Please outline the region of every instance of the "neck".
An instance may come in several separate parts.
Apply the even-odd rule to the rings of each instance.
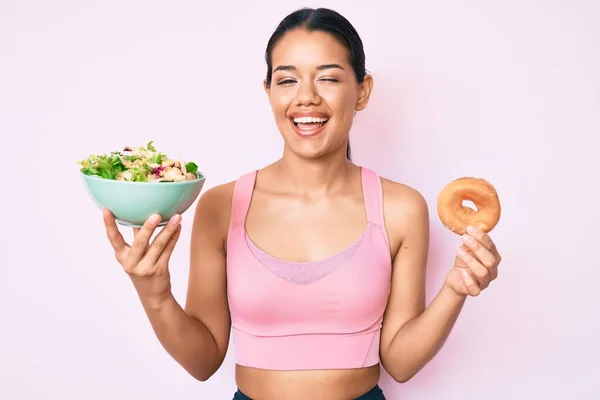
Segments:
[[[336,152],[321,158],[315,159],[307,159],[296,155],[289,151],[284,150],[283,156],[275,165],[278,176],[277,179],[281,182],[281,186],[286,186],[289,191],[300,193],[309,196],[321,196],[346,186],[346,183],[354,166],[346,157],[345,148],[343,152]]]

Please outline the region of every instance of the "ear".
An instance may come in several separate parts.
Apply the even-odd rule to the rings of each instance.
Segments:
[[[372,91],[373,85],[373,80],[372,76],[367,74],[362,82],[359,87],[359,94],[357,102],[355,108],[356,111],[362,111],[367,105]]]
[[[266,91],[267,96],[270,96],[270,88],[267,83],[267,82],[266,78],[263,82],[265,93]]]

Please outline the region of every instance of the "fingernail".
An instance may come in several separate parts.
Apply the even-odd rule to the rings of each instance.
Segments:
[[[478,231],[476,227],[468,225],[466,229],[467,231],[467,233],[474,235],[478,233]]]
[[[153,223],[158,223],[161,219],[160,215],[156,214],[155,214],[151,216],[150,221]]]
[[[172,217],[170,221],[172,224],[176,225],[180,222],[181,218],[181,216],[180,215],[176,215]]]
[[[470,236],[468,235],[463,235],[462,237],[462,241],[466,243],[470,244],[474,243],[474,239]]]

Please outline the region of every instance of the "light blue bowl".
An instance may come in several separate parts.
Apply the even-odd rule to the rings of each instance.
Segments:
[[[102,209],[106,208],[111,211],[120,225],[131,227],[141,227],[152,214],[161,214],[162,220],[159,226],[165,225],[171,217],[177,214],[183,214],[194,202],[199,195],[205,183],[205,176],[199,172],[199,179],[179,182],[130,182],[105,179],[97,176],[91,176],[80,172],[88,192],[98,207]]]

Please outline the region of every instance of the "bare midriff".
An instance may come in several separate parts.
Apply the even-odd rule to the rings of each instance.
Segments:
[[[247,396],[254,400],[280,400],[284,398],[288,400],[322,399],[333,400],[351,400],[361,396],[377,385],[380,377],[380,368],[379,364],[364,368],[337,370],[314,370],[292,371],[279,371],[259,369],[236,365],[236,382],[239,389]]]

